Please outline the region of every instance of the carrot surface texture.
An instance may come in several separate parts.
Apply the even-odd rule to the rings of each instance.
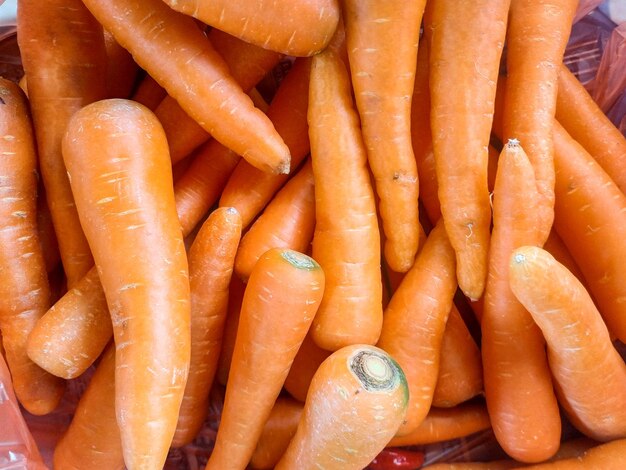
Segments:
[[[411,99],[414,82],[420,26],[426,0],[412,1],[342,0],[343,16],[346,32],[346,43],[356,103],[361,121],[364,142],[367,150],[368,161],[374,177],[385,238],[384,252],[386,261],[394,271],[406,273],[413,263],[419,242],[418,201],[419,186],[416,162],[411,143]],[[396,47],[389,47],[392,42]]]
[[[328,49],[312,58],[308,117],[315,190],[316,224],[313,241],[313,256],[326,272],[326,287],[322,304],[314,320],[312,334],[316,343],[324,349],[333,350],[355,343],[376,344],[382,325],[382,287],[380,253],[380,237],[373,191],[367,166],[367,157],[360,130],[358,116],[352,101],[349,75],[340,57],[334,52]]]
[[[185,111],[216,139],[264,171],[279,173],[288,172],[290,157],[288,149],[267,117],[255,107],[250,99],[232,77],[226,64],[191,18],[173,11],[162,0],[147,0],[130,4],[123,0],[84,0],[85,5],[122,46],[131,52],[136,62],[150,74],[181,106]]]
[[[37,159],[34,137],[26,99],[21,89],[14,83],[0,78],[0,196],[2,203],[0,211],[0,329],[2,342],[17,398],[28,411],[37,415],[49,413],[57,406],[64,392],[64,381],[49,374],[27,356],[27,340],[37,321],[48,309],[52,299],[46,268],[37,230]]]
[[[324,289],[324,272],[312,258],[292,250],[275,248],[266,252],[255,265],[245,289],[227,385],[224,406],[214,448],[206,467],[207,470],[245,469],[252,455],[265,423],[280,392],[294,358],[309,328],[321,301]]]
[[[441,211],[449,238],[457,257],[457,275],[459,286],[471,300],[481,298],[486,280],[491,216],[487,178],[488,158],[488,147],[493,119],[496,84],[504,41],[510,0],[489,1],[485,0],[433,0],[428,4],[425,31],[429,44],[429,79],[431,98],[431,128]]]
[[[511,289],[520,302],[527,308],[546,339],[549,364],[553,375],[559,400],[574,425],[586,435],[596,440],[603,441],[626,437],[626,365],[612,343],[607,328],[591,298],[580,281],[546,251],[536,247],[520,247],[511,254],[509,268]]]
[[[559,460],[552,462],[525,467],[529,470],[584,470],[591,469],[618,470],[626,467],[626,439],[620,439],[608,443],[595,446],[588,449],[580,455]]]
[[[389,355],[377,347],[366,345],[351,345],[334,352],[321,364],[311,383],[302,415],[296,433],[275,469],[280,470],[300,469],[355,470],[364,468],[381,451],[396,432],[405,416],[408,399],[408,389],[402,369]]]
[[[72,117],[63,141],[63,154],[81,222],[93,253],[111,315],[116,348],[116,412],[121,434],[125,465],[129,468],[162,468],[175,430],[188,372],[190,356],[190,298],[187,259],[175,209],[171,167],[166,139],[160,124],[152,112],[140,104],[127,100],[102,100],[85,107]],[[91,157],[96,149],[100,153],[97,159]]]

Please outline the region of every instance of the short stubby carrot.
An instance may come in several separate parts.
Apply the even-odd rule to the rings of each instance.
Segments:
[[[298,469],[305,470],[323,468],[329,470],[359,470],[367,466],[393,436],[404,418],[408,401],[408,390],[403,371],[389,355],[377,347],[357,344],[338,349],[322,363],[312,380],[303,411],[296,433],[275,469],[282,470]]]
[[[63,141],[63,154],[81,222],[92,250],[111,315],[116,348],[116,413],[121,435],[125,463],[128,468],[162,468],[175,430],[188,372],[190,356],[190,300],[187,258],[175,207],[171,167],[166,139],[162,127],[152,112],[143,106],[129,100],[113,99],[96,102],[83,108],[72,117]],[[90,158],[97,150],[98,158]]]
[[[312,335],[317,344],[325,349],[334,350],[355,343],[376,344],[382,325],[382,293],[380,237],[373,190],[367,166],[367,157],[360,130],[358,116],[353,104],[348,73],[340,57],[332,50],[326,50],[312,59],[308,117],[315,190],[316,224],[313,241],[313,256],[326,272],[326,288],[324,298],[314,321]]]

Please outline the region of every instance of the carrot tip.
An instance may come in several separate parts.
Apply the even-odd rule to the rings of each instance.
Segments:
[[[281,252],[281,257],[290,263],[290,264],[299,269],[312,270],[320,268],[320,265],[314,260],[310,257],[297,251],[286,249]]]
[[[291,159],[289,157],[280,164],[277,169],[279,175],[280,174],[289,174],[290,172]]]
[[[510,148],[515,148],[520,146],[520,140],[516,138],[510,138],[507,143],[507,147]]]

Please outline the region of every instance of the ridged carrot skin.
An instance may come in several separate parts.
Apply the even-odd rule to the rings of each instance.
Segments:
[[[175,429],[188,371],[190,355],[190,298],[187,259],[175,208],[171,168],[166,138],[160,124],[152,112],[138,103],[120,99],[100,101],[85,107],[73,116],[63,141],[63,154],[77,204],[80,219],[94,256],[111,315],[116,347],[116,414],[121,433],[125,464],[129,469],[144,468],[161,468],[165,460]],[[96,149],[100,158],[89,158]]]

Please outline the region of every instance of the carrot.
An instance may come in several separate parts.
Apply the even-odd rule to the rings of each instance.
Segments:
[[[196,18],[209,25],[261,47],[294,56],[311,56],[325,48],[333,35],[340,17],[340,9],[337,0],[301,0],[296,2],[283,0],[263,3],[254,8],[249,4],[240,4],[227,1],[183,0],[164,0],[168,5],[178,11]]]
[[[236,276],[232,276],[229,288],[229,298],[227,308],[227,313],[223,333],[221,350],[218,362],[216,377],[219,384],[226,386],[232,358],[239,321],[240,312],[246,285]]]
[[[626,139],[599,107],[576,77],[569,70],[565,65],[561,65],[558,74],[558,89],[556,105],[556,118],[569,134],[585,148],[616,183],[621,190],[626,193]]]
[[[429,41],[429,81],[431,97],[431,127],[441,210],[450,241],[456,253],[458,283],[464,294],[474,301],[482,295],[486,278],[491,216],[487,180],[488,152],[499,64],[504,41],[510,0],[490,1],[483,0],[477,1],[434,0],[428,5],[430,10],[425,33]]]
[[[480,462],[465,462],[443,463],[437,463],[423,467],[428,470],[502,470],[515,469],[519,468],[520,463],[514,460],[496,460],[498,461]]]
[[[312,380],[298,428],[285,453],[275,467],[276,470],[296,469],[362,469],[381,451],[396,432],[404,417],[408,401],[408,388],[401,368],[388,354],[376,347],[358,344],[342,348],[329,356],[322,364]]]
[[[483,380],[480,348],[478,348],[456,306],[453,304],[448,317],[442,339],[438,374],[433,396],[432,405],[438,407],[450,407],[455,406],[483,392]]]
[[[302,169],[280,190],[261,215],[242,238],[235,261],[235,273],[245,280],[248,278],[255,264],[266,250],[277,247],[292,249],[296,251],[305,252],[310,244],[313,234],[315,223],[315,202],[313,174],[310,160]]]
[[[585,282],[583,274],[563,241],[554,228],[553,228],[543,246],[544,249],[557,259],[558,262],[566,266],[569,271],[573,273],[584,285]]]
[[[320,347],[330,350],[336,350],[344,346],[357,343],[373,344],[378,340],[382,324],[382,287],[380,261],[380,240],[374,196],[366,164],[366,155],[359,127],[358,117],[351,98],[349,76],[339,56],[331,50],[327,50],[312,58],[308,117],[315,190],[316,224],[313,242],[313,256],[326,272],[326,288],[324,298],[313,323],[313,338]]]
[[[104,30],[104,38],[107,57],[106,74],[106,81],[107,93],[106,97],[111,98],[130,98],[131,92],[134,86],[138,70],[137,65],[128,51],[119,45],[110,32]]]
[[[243,300],[231,366],[228,378],[225,401],[215,444],[206,469],[244,469],[248,463],[275,401],[279,394],[292,362],[308,330],[322,297],[324,289],[324,272],[312,258],[292,250],[276,248],[268,251],[259,259],[248,281]]]
[[[85,5],[122,46],[131,52],[136,62],[153,77],[181,106],[185,111],[216,139],[261,169],[275,173],[287,172],[289,165],[289,151],[267,117],[255,107],[230,74],[226,64],[191,19],[173,11],[160,0],[147,0],[129,5],[124,0],[84,0]]]
[[[142,104],[150,109],[154,111],[157,107],[167,95],[166,91],[148,74],[145,74],[138,85],[132,96],[132,100]]]
[[[70,425],[56,445],[54,451],[54,468],[67,469],[104,468],[114,470],[125,469],[119,428],[116,420],[115,409],[115,347],[111,344],[105,351],[85,391],[81,396]]]
[[[405,435],[417,428],[425,417],[431,405],[438,374],[442,337],[457,285],[455,274],[455,256],[441,221],[429,234],[424,246],[410,271],[406,274],[385,310],[382,331],[377,345],[396,359],[406,375],[409,391],[409,400],[406,417],[397,435]]]
[[[234,260],[241,234],[241,220],[237,210],[230,208],[219,208],[210,215],[198,233],[188,253],[191,297],[191,360],[188,378],[178,418],[178,423],[172,444],[176,448],[188,444],[194,439],[205,420],[208,410],[208,396],[216,371],[228,302],[228,289],[233,268]]]
[[[268,109],[268,115],[289,148],[292,157],[290,172],[294,171],[307,155],[310,149],[307,119],[309,80],[311,59],[297,59],[292,68],[281,83]],[[273,196],[288,179],[288,175],[273,175],[261,172],[246,161],[241,161],[229,180],[220,198],[219,206],[233,206],[241,213],[244,227],[248,226],[261,211]]]
[[[418,196],[419,190],[417,169],[411,143],[411,94],[413,90],[420,28],[426,1],[422,0],[408,2],[401,0],[381,2],[377,1],[343,0],[343,18],[346,30],[346,42],[356,103],[359,112],[369,165],[375,179],[376,191],[380,199],[379,210],[386,239],[384,249],[386,261],[394,271],[405,272],[412,266],[417,250],[419,234],[418,209]]]
[[[47,199],[43,185],[39,179],[37,190],[37,208],[36,210],[38,235],[42,248],[46,269],[49,273],[59,266],[61,260],[60,256],[58,243]]]
[[[548,365],[543,337],[530,315],[517,300],[509,287],[508,267],[510,254],[515,248],[527,244],[538,244],[542,236],[540,214],[535,210],[540,197],[537,189],[532,164],[517,140],[510,140],[505,146],[499,158],[493,201],[493,228],[489,258],[489,269],[481,325],[485,396],[496,439],[508,455],[522,462],[539,462],[552,456],[558,448],[561,434],[561,421]]]
[[[19,0],[17,17],[18,41],[23,66],[28,79],[28,88],[38,150],[40,170],[47,195],[64,269],[71,287],[93,266],[93,259],[79,222],[61,153],[61,141],[70,117],[83,106],[106,96],[106,54],[102,29],[80,0],[50,0],[46,5],[46,14],[41,13],[41,2],[37,0]]]
[[[125,464],[129,468],[159,468],[163,465],[175,429],[188,371],[190,351],[189,288],[188,271],[182,235],[176,217],[171,170],[166,138],[156,117],[144,106],[128,100],[112,99],[88,105],[73,116],[63,141],[63,153],[81,221],[94,256],[111,315],[116,347],[116,414],[121,433]],[[87,158],[95,149],[99,151],[99,159]]]
[[[449,408],[431,408],[424,420],[417,428],[407,435],[393,438],[386,446],[390,447],[411,446],[428,444],[461,438],[477,432],[491,429],[489,415],[483,402],[468,402]]]
[[[295,357],[284,384],[285,390],[293,397],[300,402],[304,402],[312,379],[315,373],[321,364],[331,353],[317,346],[309,332],[305,338]]]
[[[626,365],[613,346],[607,329],[595,305],[582,284],[562,265],[555,260],[547,251],[534,247],[520,247],[511,254],[509,268],[511,289],[520,302],[526,307],[541,330],[546,340],[550,367],[554,379],[559,400],[573,424],[587,436],[600,441],[626,437]]]
[[[626,318],[621,303],[626,297],[626,285],[622,282],[626,275],[626,266],[621,261],[626,254],[626,247],[623,242],[626,238],[626,197],[611,179],[584,149],[568,135],[559,124],[555,122],[554,131],[556,180],[555,191],[556,195],[555,208],[555,228],[584,275],[586,283],[611,333],[621,340],[626,342]]]
[[[626,466],[626,439],[621,439],[593,447],[584,452],[582,455],[552,462],[530,466],[525,468],[533,470],[562,470],[609,469],[613,469],[617,470]]]
[[[0,79],[0,156],[0,191],[2,204],[0,208],[0,271],[2,278],[0,285],[0,329],[7,362],[11,374],[16,396],[20,403],[30,412],[37,415],[49,413],[57,406],[64,392],[64,382],[40,368],[27,355],[27,339],[36,322],[47,310],[51,301],[51,295],[45,262],[38,237],[36,212],[37,204],[37,160],[32,126],[25,96],[17,85],[5,79]]]
[[[279,397],[276,401],[264,426],[263,431],[258,441],[254,452],[250,461],[250,466],[255,469],[272,469],[280,459],[287,448],[291,439],[295,433],[303,410],[303,404],[298,401],[289,398]]]

